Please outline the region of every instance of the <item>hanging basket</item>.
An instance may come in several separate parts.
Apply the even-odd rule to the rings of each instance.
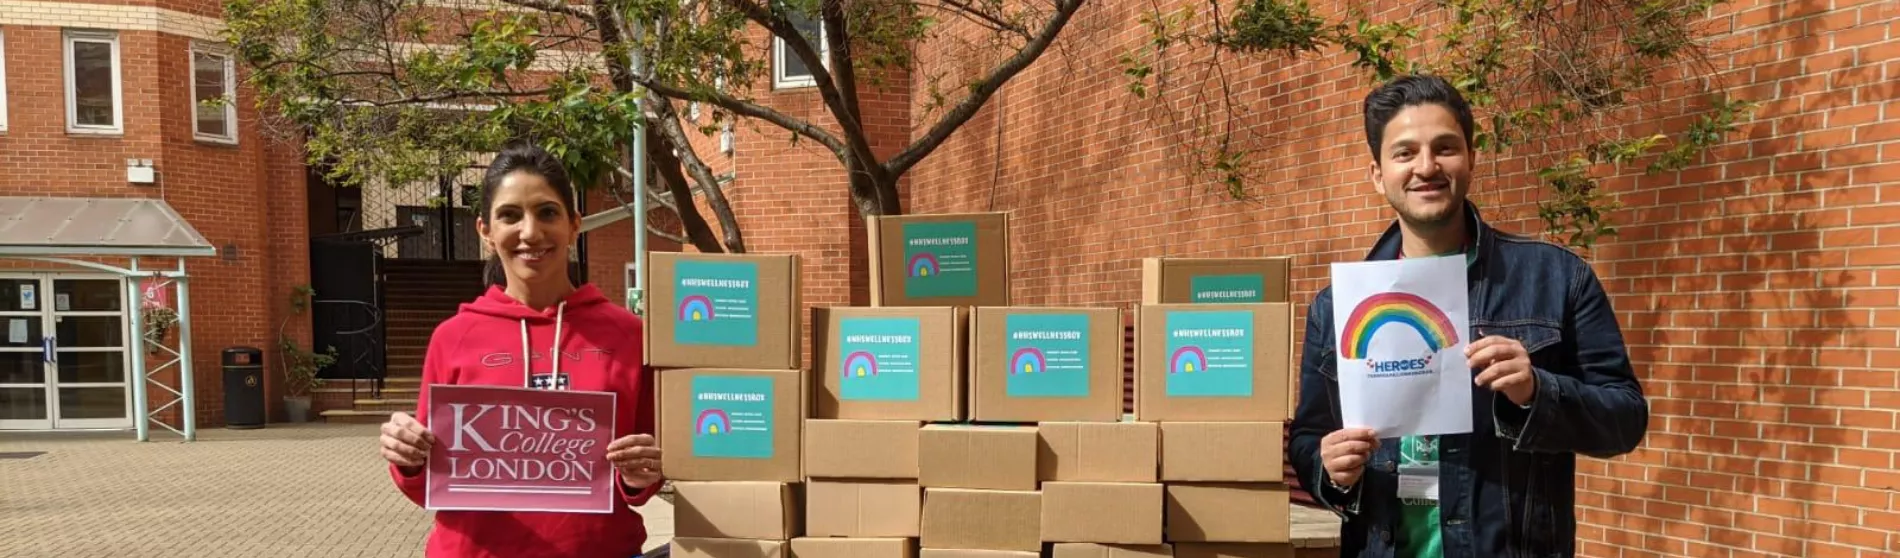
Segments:
[[[144,309],[143,318],[143,334],[146,341],[153,344],[160,344],[164,343],[171,329],[175,327],[178,322],[178,315],[176,311],[170,308],[162,307]]]

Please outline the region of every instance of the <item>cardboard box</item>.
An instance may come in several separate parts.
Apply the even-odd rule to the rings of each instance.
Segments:
[[[1010,302],[1010,245],[1007,213],[982,213],[888,216],[875,216],[868,219],[866,226],[871,277],[870,293],[872,306],[1008,306]]]
[[[1285,429],[1282,422],[1160,422],[1161,442],[1161,480],[1169,482],[1185,481],[1220,482],[1256,482],[1275,483],[1284,482]]]
[[[673,481],[676,536],[698,538],[787,540],[799,534],[800,507],[791,484],[772,482],[712,482]]]
[[[925,549],[960,549],[1041,552],[1041,493],[1033,491],[1004,491],[926,488],[921,543]]]
[[[919,442],[921,423],[913,421],[843,420],[806,419],[804,435],[804,474],[809,478],[900,479],[917,479],[919,475]]]
[[[788,558],[789,545],[783,541],[678,537],[671,540],[671,556],[682,558]]]
[[[1124,335],[1118,308],[999,308],[976,308],[971,324],[972,354],[970,361],[971,420],[987,422],[1029,422],[1068,421],[1116,422],[1122,417]]]
[[[646,326],[648,361],[653,367],[707,367],[765,369],[793,369],[801,367],[801,338],[800,257],[790,255],[711,254],[654,252],[649,263]]]
[[[1082,542],[1156,545],[1163,543],[1162,514],[1163,488],[1162,484],[1142,483],[1047,482],[1042,485],[1042,540],[1052,542]]]
[[[959,421],[964,419],[968,310],[960,307],[878,308],[833,307],[812,309],[814,369],[823,380],[817,383],[814,418],[867,419],[904,419],[924,421]]]
[[[927,425],[920,429],[918,462],[920,484],[925,487],[1007,490],[1035,490],[1037,486],[1038,435],[1035,426]]]
[[[812,480],[806,484],[806,534],[812,536],[853,537],[919,537],[922,490],[915,482],[839,481]]]
[[[1288,488],[1284,485],[1252,484],[1167,484],[1166,489],[1165,518],[1167,539],[1172,542],[1255,542],[1278,543],[1290,542],[1291,503]],[[1177,545],[1177,556],[1183,550]]]
[[[1038,558],[1040,552],[960,549],[932,549],[926,548],[921,550],[921,558]]]
[[[1292,389],[1292,315],[1290,303],[1263,304],[1144,305],[1138,310],[1136,361],[1137,388],[1135,416],[1139,421],[1284,421],[1290,419]]]
[[[679,369],[660,371],[661,410],[660,424],[664,469],[671,480],[797,482],[802,480],[800,451],[802,427],[808,392],[800,370]]]
[[[1143,263],[1143,304],[1290,302],[1290,271],[1292,264],[1291,258],[1144,258]]]
[[[851,538],[815,537],[813,538],[797,538],[790,541],[790,546],[792,558],[914,558],[917,552],[913,540],[908,538]]]
[[[1157,457],[1160,452],[1160,430],[1156,423],[1124,422],[1120,423],[1046,422],[1038,425],[1038,479],[1044,481],[1124,482],[1151,483],[1157,481]]]
[[[1293,544],[1283,543],[1176,543],[1175,548],[1175,558],[1294,558],[1297,552]]]
[[[1157,545],[1125,545],[1090,543],[1059,543],[1051,545],[1051,558],[1173,558],[1175,553],[1172,545],[1164,543]]]

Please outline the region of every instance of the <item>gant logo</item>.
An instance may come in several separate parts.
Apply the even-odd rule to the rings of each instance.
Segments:
[[[576,350],[562,351],[563,362],[584,362],[590,360],[605,361],[612,355],[611,351],[591,347]],[[495,352],[483,356],[480,361],[486,367],[500,367],[518,364],[519,353],[505,352]],[[547,360],[547,353],[543,351],[535,351],[531,353],[531,362],[542,362]]]

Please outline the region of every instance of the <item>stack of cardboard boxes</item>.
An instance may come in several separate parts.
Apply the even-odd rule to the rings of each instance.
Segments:
[[[1009,300],[1008,221],[1003,213],[878,217],[869,222],[873,306],[813,308],[811,373],[799,372],[796,257],[654,254],[648,344],[660,377],[661,441],[677,492],[675,552],[691,558],[1136,558],[1257,558],[1290,556],[1288,491],[1282,483],[1282,426],[1290,413],[1291,319],[1285,259],[1144,261],[1144,302],[1136,310],[1137,409],[1133,417],[1123,416],[1123,312],[1115,308],[1012,307]],[[753,290],[742,293],[707,290],[735,288],[748,281]]]
[[[1144,261],[1144,298],[1137,315],[1136,420],[1158,423],[1161,433],[1160,479],[1166,484],[1166,534],[1178,558],[1261,558],[1290,556],[1290,495],[1284,483],[1283,430],[1291,411],[1292,313],[1287,300],[1287,259],[1152,259]]]
[[[659,441],[664,450],[663,467],[676,490],[674,555],[686,558],[762,558],[786,556],[786,543],[801,534],[802,428],[811,401],[806,376],[800,368],[800,259],[792,255],[737,255],[653,253],[647,274],[651,292],[646,330],[649,363],[659,371],[658,391]]]

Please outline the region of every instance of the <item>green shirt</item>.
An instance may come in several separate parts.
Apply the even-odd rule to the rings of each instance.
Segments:
[[[1402,498],[1397,543],[1397,556],[1404,558],[1444,558],[1439,501]],[[1408,436],[1401,439],[1400,458],[1401,469],[1408,467],[1420,467],[1435,469],[1439,467],[1438,436]],[[1466,248],[1465,253],[1468,266],[1476,262],[1477,252]]]

